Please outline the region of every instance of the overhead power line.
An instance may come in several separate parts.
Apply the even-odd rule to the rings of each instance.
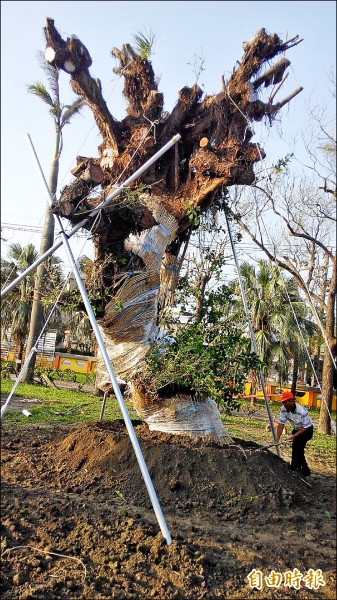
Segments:
[[[5,230],[7,229],[16,231],[16,230],[36,233],[40,233],[42,232],[42,228],[43,227],[20,224],[6,223],[2,223],[1,226],[1,230]],[[87,238],[89,234],[81,233],[77,233],[76,232],[75,237]]]

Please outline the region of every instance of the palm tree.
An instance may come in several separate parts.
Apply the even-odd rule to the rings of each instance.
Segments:
[[[24,278],[20,283],[7,297],[3,302],[1,308],[1,319],[4,331],[10,328],[12,338],[16,345],[17,360],[22,361],[22,357],[24,346],[28,331],[30,313],[33,298],[34,278],[31,274]],[[2,280],[11,281],[27,268],[34,263],[37,258],[38,254],[32,243],[23,248],[19,243],[14,243],[10,245],[8,256],[8,260],[1,259],[1,276]]]
[[[305,302],[301,298],[296,281],[292,278],[286,279],[283,275],[278,266],[269,264],[266,260],[260,259],[257,268],[247,262],[242,262],[240,270],[244,284],[252,325],[254,331],[259,357],[264,365],[265,375],[270,371],[270,367],[274,362],[279,378],[280,385],[288,381],[290,359],[292,358],[295,362],[302,357],[304,352],[302,340],[315,333],[315,324],[307,319],[307,311]]]
[[[4,332],[10,328],[12,338],[16,345],[17,359],[22,361],[23,352],[29,329],[29,324],[34,294],[34,275],[31,273],[22,280],[19,285],[15,287],[3,301],[1,305],[1,319]],[[29,244],[23,248],[20,243],[14,243],[9,246],[8,259],[1,259],[1,285],[12,281],[34,263],[38,257],[38,253],[33,244]],[[47,282],[46,297],[42,299],[41,305],[43,310],[42,317],[44,317],[44,307],[48,308],[51,302],[50,291],[55,290],[55,286],[60,283],[62,276],[60,265],[62,261],[57,257],[51,257],[46,264]]]
[[[59,166],[59,161],[63,146],[63,129],[65,125],[69,124],[73,116],[79,113],[85,102],[82,98],[78,98],[70,105],[63,105],[60,100],[59,77],[59,71],[48,63],[41,52],[39,56],[41,65],[46,75],[49,85],[50,93],[42,82],[38,82],[28,85],[28,91],[35,95],[49,107],[49,111],[54,123],[55,135],[54,151],[49,176],[49,189],[53,198],[56,193],[58,180]],[[27,356],[35,344],[42,327],[42,322],[43,308],[41,302],[41,295],[43,294],[44,284],[46,277],[46,266],[42,263],[38,268],[36,274],[34,292],[34,297],[32,307],[28,341],[27,342]],[[44,222],[41,238],[40,249],[39,255],[44,254],[48,249],[52,247],[54,240],[54,217],[48,203],[46,206]],[[33,378],[35,361],[35,354],[31,360],[24,377],[25,382],[32,382]]]

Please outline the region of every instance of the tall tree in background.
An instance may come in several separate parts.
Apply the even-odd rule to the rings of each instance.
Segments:
[[[264,363],[267,377],[273,364],[278,374],[281,386],[288,381],[290,363],[290,359],[296,359],[301,352],[302,340],[312,336],[316,330],[314,324],[307,319],[307,307],[300,295],[297,283],[293,278],[287,279],[278,267],[264,260],[260,259],[257,264],[257,268],[247,262],[242,263],[240,269],[244,284],[252,324],[254,331],[260,360]]]
[[[53,198],[56,194],[59,170],[59,162],[63,145],[62,130],[81,109],[85,103],[83,99],[75,99],[71,105],[63,105],[60,100],[59,71],[47,62],[42,54],[40,58],[41,65],[47,78],[49,86],[49,92],[43,83],[37,82],[28,86],[28,91],[36,96],[47,105],[54,124],[55,136],[53,158],[51,164],[49,176],[49,190]],[[46,268],[43,262],[37,269],[35,280],[34,293],[26,352],[27,357],[35,344],[43,327],[43,308],[41,300],[45,287]],[[47,202],[45,212],[39,252],[40,256],[52,247],[54,240],[54,216]],[[34,370],[36,354],[34,352],[23,379],[27,382],[33,382]]]
[[[316,321],[320,325],[324,347],[324,355],[322,375],[322,398],[318,430],[322,433],[331,434],[331,415],[335,363],[337,354],[336,339],[336,305],[337,281],[336,244],[336,161],[335,118],[330,116],[327,107],[314,106],[310,110],[307,127],[304,136],[304,143],[307,153],[307,159],[303,173],[299,174],[291,171],[291,155],[284,158],[268,172],[268,177],[263,176],[255,181],[247,194],[244,188],[237,188],[231,198],[231,213],[238,225],[268,257],[272,261],[282,269],[288,271],[298,284]],[[270,214],[275,225],[266,229],[265,222]]]
[[[267,125],[277,114],[302,88],[296,89],[279,102],[273,103],[276,93],[284,84],[286,70],[290,63],[283,54],[301,41],[297,36],[285,42],[262,28],[250,42],[245,42],[243,56],[226,82],[223,77],[220,92],[208,97],[197,84],[180,89],[177,102],[171,113],[164,111],[164,101],[149,58],[152,40],[148,40],[145,54],[139,47],[126,44],[110,51],[119,64],[112,70],[124,79],[124,95],[127,102],[126,117],[119,122],[110,112],[103,96],[101,83],[88,72],[93,61],[87,49],[75,35],[64,40],[55,27],[53,19],[48,18],[44,29],[46,41],[45,58],[51,65],[69,74],[73,91],[85,99],[92,111],[102,137],[97,158],[78,157],[77,179],[64,189],[53,210],[73,223],[79,222],[113,190],[116,182],[124,181],[178,132],[182,139],[142,175],[139,184],[100,212],[99,220],[88,219],[85,227],[94,232],[96,283],[92,302],[110,358],[117,376],[131,384],[133,403],[149,423],[149,414],[161,414],[163,418],[150,425],[154,429],[165,427],[166,409],[170,412],[171,432],[177,431],[182,413],[188,399],[175,396],[162,398],[160,394],[148,397],[142,379],[145,357],[158,336],[158,316],[173,300],[182,261],[182,253],[191,231],[199,226],[190,217],[195,211],[206,212],[215,202],[223,186],[250,185],[255,181],[254,166],[264,154],[258,143],[252,143],[253,132],[248,123],[266,118]],[[100,356],[97,368],[99,386],[103,390],[111,389],[111,383]],[[200,428],[212,435],[221,435],[219,427]],[[272,93],[263,101],[263,89],[272,86]],[[197,414],[202,417],[210,403],[205,402]],[[211,417],[220,421],[218,412]],[[189,415],[193,422],[193,404]],[[270,61],[279,56],[273,66]]]
[[[21,362],[25,343],[29,326],[29,321],[33,299],[34,281],[33,275],[29,274],[6,298],[1,304],[1,319],[3,331],[10,329],[11,337],[14,341],[16,346],[17,359]],[[33,244],[29,244],[23,248],[18,242],[10,245],[7,259],[1,259],[1,279],[8,281],[12,280],[26,269],[32,265],[37,258],[38,254]]]
[[[11,338],[15,341],[18,360],[22,361],[22,356],[25,342],[27,337],[34,293],[34,275],[30,273],[1,301],[1,320],[3,331],[10,330]],[[12,281],[34,263],[38,257],[38,252],[32,243],[22,247],[19,243],[10,244],[7,259],[1,257],[1,283],[6,284]],[[60,265],[61,259],[55,256],[51,256],[48,260],[45,265],[47,276],[47,284],[45,288],[45,295],[42,299],[42,306],[44,311],[50,309],[50,292],[55,290],[62,278],[62,273]]]

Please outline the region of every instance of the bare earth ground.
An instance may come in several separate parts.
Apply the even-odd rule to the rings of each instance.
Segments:
[[[2,477],[2,587],[2,600],[79,598],[84,599],[165,599],[335,598],[336,480],[332,465],[310,464],[314,474],[308,481],[296,477],[288,469],[288,463],[268,450],[260,451],[258,445],[240,440],[232,447],[161,433],[149,432],[145,424],[134,422],[134,427],[173,541],[168,546],[162,536],[123,421],[109,422],[93,422],[75,427],[30,425],[18,429],[7,427],[5,419],[2,429],[1,473]],[[278,582],[270,588],[272,570],[283,575],[288,571],[288,586]],[[247,577],[255,568],[260,589],[250,587],[253,581]],[[296,569],[305,577],[312,572],[315,580],[295,579]]]

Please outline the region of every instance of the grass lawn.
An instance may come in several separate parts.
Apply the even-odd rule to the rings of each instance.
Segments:
[[[38,406],[30,408],[29,411],[33,416],[29,417],[31,423],[48,423],[77,424],[90,421],[95,421],[99,420],[103,397],[98,397],[92,394],[64,389],[58,389],[36,384],[29,384],[19,383],[15,391],[14,396],[24,398],[36,399],[42,402]],[[108,396],[106,403],[104,414],[104,420],[112,420],[122,418],[122,414],[117,401],[114,396]],[[4,417],[9,424],[20,426],[20,424],[27,424],[27,418],[19,410],[10,410],[10,403]],[[1,394],[9,394],[13,386],[13,380],[1,380]],[[131,404],[127,403],[128,411],[132,419],[138,418]]]
[[[41,404],[28,410],[33,414],[29,419],[31,423],[48,425],[55,423],[76,425],[80,423],[99,420],[102,403],[102,398],[87,393],[65,389],[58,389],[36,384],[32,385],[20,383],[15,391],[15,396],[40,400]],[[243,411],[242,415],[231,415],[221,414],[226,429],[231,436],[263,445],[273,443],[271,433],[266,431],[266,425],[268,421],[267,413],[263,400],[256,404],[256,411]],[[307,450],[312,456],[312,460],[327,461],[332,467],[336,459],[336,436],[326,436],[315,431],[313,439],[308,443]],[[117,401],[114,396],[108,396],[104,414],[104,420],[113,420],[123,418]],[[9,426],[16,426],[27,425],[27,418],[20,411],[7,408],[4,418]],[[1,379],[1,394],[9,394],[13,386],[13,380]],[[280,409],[279,402],[270,402],[270,409],[273,416],[276,420]],[[127,402],[126,405],[131,419],[140,419],[131,404]],[[309,408],[309,413],[315,424],[319,417],[319,411],[315,408]],[[285,449],[282,453],[288,458],[289,449]],[[336,411],[332,411],[332,417],[336,422]]]

